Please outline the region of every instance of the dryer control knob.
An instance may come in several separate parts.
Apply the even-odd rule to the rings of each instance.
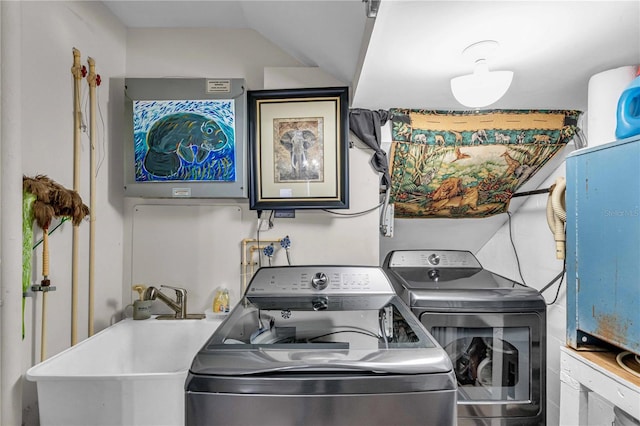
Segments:
[[[322,290],[328,286],[329,280],[328,276],[324,273],[320,272],[316,273],[312,279],[311,283],[314,289]]]
[[[433,253],[435,254],[431,254],[428,258],[429,263],[433,265],[438,265],[440,262],[440,258],[437,254]]]

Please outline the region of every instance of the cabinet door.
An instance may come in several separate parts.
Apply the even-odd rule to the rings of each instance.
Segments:
[[[573,327],[578,335],[582,332],[636,353],[640,352],[640,232],[640,140],[612,144],[567,159],[567,212],[568,330]],[[570,342],[577,337],[570,330],[569,343],[579,344],[583,341]]]

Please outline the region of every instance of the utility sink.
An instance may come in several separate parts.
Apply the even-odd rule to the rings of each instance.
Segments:
[[[111,426],[116,425],[139,426],[184,426],[184,383],[193,358],[201,347],[219,326],[222,320],[154,321],[153,317],[145,320],[124,319],[62,352],[29,369],[26,374],[27,379],[37,383],[40,418],[41,426]]]

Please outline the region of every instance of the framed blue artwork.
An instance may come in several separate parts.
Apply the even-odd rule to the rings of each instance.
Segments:
[[[246,96],[243,79],[148,79],[134,78],[125,80],[126,92],[125,119],[125,195],[130,196],[165,198],[246,198],[244,122]]]

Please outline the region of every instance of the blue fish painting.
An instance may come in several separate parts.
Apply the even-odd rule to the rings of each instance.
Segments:
[[[134,101],[135,181],[235,181],[235,118],[232,100],[191,100],[189,101]]]

